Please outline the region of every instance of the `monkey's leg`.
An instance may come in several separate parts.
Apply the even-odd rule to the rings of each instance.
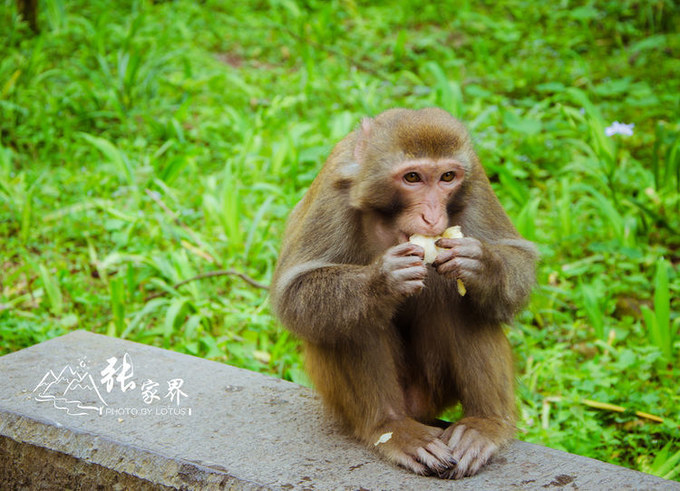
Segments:
[[[510,346],[500,326],[477,326],[473,328],[464,328],[456,331],[453,358],[453,366],[456,385],[464,411],[464,418],[447,428],[441,438],[451,449],[458,464],[447,477],[456,479],[476,474],[488,461],[500,447],[511,439],[514,433],[516,416],[515,411],[513,366]]]
[[[450,449],[438,438],[444,430],[420,423],[407,416],[402,389],[398,383],[397,364],[394,358],[393,343],[384,332],[367,337],[364,341],[341,346],[325,347],[308,344],[306,348],[307,367],[311,378],[324,400],[350,427],[356,437],[391,461],[419,474],[442,474],[450,470],[454,464]]]

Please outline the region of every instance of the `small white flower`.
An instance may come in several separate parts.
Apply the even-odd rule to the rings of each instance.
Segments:
[[[609,127],[605,128],[605,132],[606,136],[610,137],[617,134],[628,136],[633,136],[633,129],[635,125],[634,123],[628,124],[615,121]]]

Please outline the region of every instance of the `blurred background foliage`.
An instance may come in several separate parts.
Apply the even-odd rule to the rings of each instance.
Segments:
[[[18,16],[14,0],[0,1],[0,355],[80,328],[155,345],[305,383],[298,344],[272,318],[265,290],[233,273],[241,273],[266,285],[270,280],[287,214],[303,194],[331,149],[361,118],[395,106],[445,108],[466,122],[497,194],[522,234],[537,243],[543,256],[532,303],[507,330],[517,357],[520,438],[678,480],[680,474],[679,309],[680,276],[680,6],[671,0],[603,0],[539,2],[516,0],[469,2],[364,2],[348,0],[166,1],[40,0],[35,34]],[[633,125],[632,134],[605,134],[614,121]]]

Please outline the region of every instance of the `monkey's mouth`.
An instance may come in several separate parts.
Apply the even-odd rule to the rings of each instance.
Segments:
[[[398,234],[398,244],[401,244],[409,241],[409,237],[413,234],[407,234],[406,232],[400,231]]]

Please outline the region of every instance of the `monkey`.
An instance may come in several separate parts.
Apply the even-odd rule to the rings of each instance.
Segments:
[[[439,107],[416,110],[396,108],[367,119],[335,146],[316,178],[289,216],[270,290],[272,309],[283,325],[303,341],[306,370],[325,404],[356,438],[390,461],[416,473],[454,479],[474,475],[515,433],[516,415],[512,353],[503,328],[527,302],[535,280],[536,247],[518,234],[492,189],[464,124]],[[432,265],[425,265],[423,248],[408,241],[410,234],[438,236],[450,225],[460,225],[464,238],[438,240],[439,253]],[[443,410],[461,403],[463,418],[452,424],[437,419]],[[457,291],[457,278],[463,281],[467,291],[464,297]]]

